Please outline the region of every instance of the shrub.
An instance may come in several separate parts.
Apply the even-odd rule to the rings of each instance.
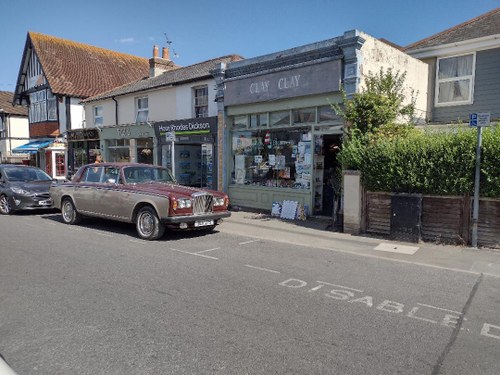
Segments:
[[[362,173],[364,186],[369,190],[444,195],[473,195],[476,151],[476,131],[471,129],[455,129],[449,132],[439,131],[423,131],[401,128],[398,132],[387,135],[389,130],[381,126],[380,132],[367,135],[354,134],[344,146],[340,154],[340,158],[346,168],[359,169]],[[500,126],[483,129],[483,140],[481,174],[481,196],[500,197]]]

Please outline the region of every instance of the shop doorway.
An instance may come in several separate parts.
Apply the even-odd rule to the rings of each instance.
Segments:
[[[213,189],[214,178],[213,173],[213,145],[209,143],[175,143],[164,145],[162,149],[162,165],[171,169],[178,183],[187,186]]]
[[[342,182],[341,171],[341,166],[337,156],[340,150],[341,144],[341,135],[337,134],[329,135],[317,135],[315,138],[315,167],[314,171],[315,191],[315,215],[333,217],[339,214],[341,201],[341,186]]]

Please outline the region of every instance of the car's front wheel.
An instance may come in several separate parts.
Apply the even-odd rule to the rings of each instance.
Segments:
[[[0,214],[4,215],[8,215],[12,213],[12,210],[10,204],[6,195],[2,194],[0,197]]]
[[[78,224],[81,220],[81,216],[77,211],[73,202],[71,198],[64,198],[61,205],[61,212],[62,218],[64,223],[72,225],[74,224]]]
[[[140,209],[137,215],[136,224],[136,229],[138,234],[141,239],[148,240],[154,240],[158,239],[162,237],[165,231],[165,227],[160,221],[156,212],[153,208],[149,206],[145,206]]]

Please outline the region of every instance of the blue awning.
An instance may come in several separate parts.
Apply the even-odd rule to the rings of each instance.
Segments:
[[[36,153],[39,149],[44,148],[50,145],[55,140],[49,139],[50,140],[45,139],[41,140],[32,141],[26,144],[17,147],[13,149],[12,150],[13,153]]]

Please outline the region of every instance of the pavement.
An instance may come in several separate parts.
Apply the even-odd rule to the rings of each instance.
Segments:
[[[225,219],[223,224],[218,227],[219,231],[260,239],[292,244],[330,251],[355,254],[359,256],[380,258],[392,261],[424,265],[430,267],[441,268],[476,274],[484,274],[500,278],[500,250],[483,248],[478,249],[464,246],[453,246],[422,242],[418,243],[409,243],[392,241],[384,238],[380,238],[336,232],[331,229],[331,221],[324,218],[309,218],[305,221],[295,220],[286,220],[271,216],[269,212],[263,211],[234,210],[231,217]]]

